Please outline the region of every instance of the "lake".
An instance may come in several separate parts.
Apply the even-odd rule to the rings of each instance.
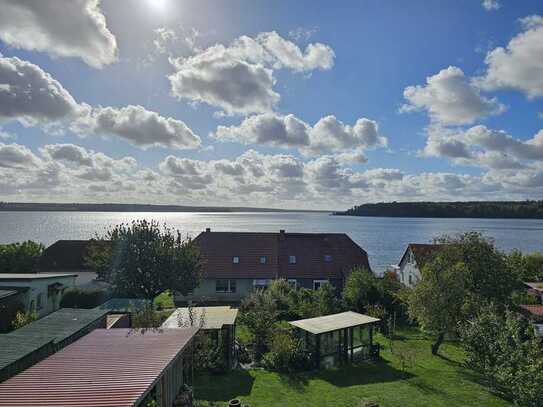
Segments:
[[[517,248],[525,252],[543,251],[543,220],[507,219],[447,219],[356,217],[334,216],[324,213],[177,213],[89,212],[0,212],[0,244],[26,240],[35,240],[47,245],[61,239],[88,239],[96,233],[103,233],[109,226],[138,219],[153,219],[177,229],[190,236],[194,236],[208,227],[217,231],[253,231],[276,232],[283,228],[288,232],[323,232],[346,233],[357,243],[368,252],[371,265],[378,272],[383,271],[389,264],[397,264],[408,243],[427,243],[437,236],[444,234],[455,234],[467,231],[477,231],[495,239],[497,246],[506,251]]]

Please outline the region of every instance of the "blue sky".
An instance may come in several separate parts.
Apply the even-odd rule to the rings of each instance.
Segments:
[[[487,0],[347,1],[338,4],[322,1],[238,1],[222,2],[157,0],[49,0],[29,5],[10,0],[0,0],[0,86],[0,199],[12,201],[126,202],[319,208],[344,208],[365,202],[399,200],[540,199],[543,191],[543,8],[540,1]]]

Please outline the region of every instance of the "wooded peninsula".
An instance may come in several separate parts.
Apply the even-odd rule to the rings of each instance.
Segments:
[[[357,216],[386,217],[415,217],[438,218],[492,218],[543,219],[543,200],[541,201],[484,201],[462,202],[397,202],[362,204],[341,212],[335,212],[334,215]]]

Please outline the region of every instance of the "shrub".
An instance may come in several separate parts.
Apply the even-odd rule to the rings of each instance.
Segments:
[[[83,308],[90,309],[102,304],[107,300],[109,295],[106,290],[96,289],[70,288],[64,293],[60,303],[60,307],[69,308]]]
[[[25,313],[25,306],[21,302],[17,300],[13,301],[8,300],[0,305],[0,333],[8,332],[13,329],[13,322],[16,318],[18,313]]]
[[[38,261],[43,252],[44,248],[42,244],[31,241],[26,241],[24,242],[0,245],[0,273],[33,273]]]
[[[13,330],[14,329],[18,329],[36,320],[37,319],[37,315],[35,311],[29,312],[25,312],[19,311],[18,313],[17,311],[15,318],[12,323]]]
[[[311,364],[309,354],[303,351],[302,341],[294,336],[290,329],[280,329],[272,334],[268,345],[269,351],[263,356],[263,363],[266,368],[280,372],[288,373],[308,369]]]

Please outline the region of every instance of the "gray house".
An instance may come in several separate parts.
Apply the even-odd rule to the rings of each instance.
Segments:
[[[255,289],[265,287],[270,284],[272,280],[280,278],[284,279],[294,286],[312,289],[318,289],[323,283],[329,283],[341,290],[347,276],[354,267],[359,266],[370,269],[367,253],[345,234],[325,233],[286,233],[283,229],[279,233],[241,232],[214,232],[207,229],[194,239],[199,248],[204,261],[203,270],[203,282],[189,295],[184,297],[179,295],[174,298],[179,302],[194,301],[206,303],[237,303]]]

